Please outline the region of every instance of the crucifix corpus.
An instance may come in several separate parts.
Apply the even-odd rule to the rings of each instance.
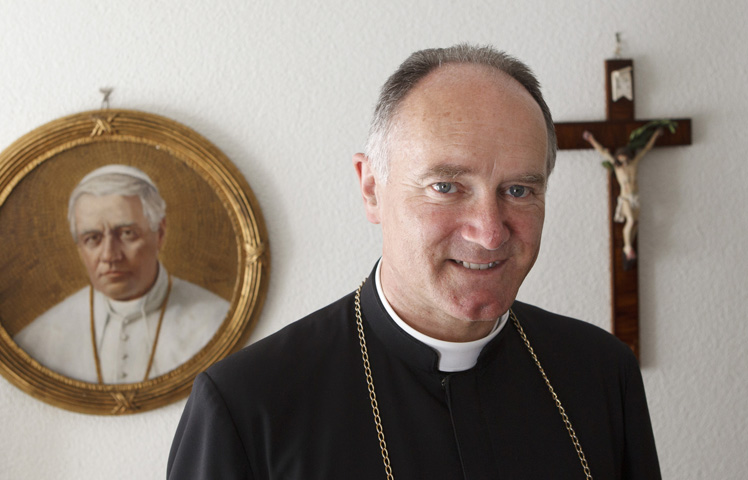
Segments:
[[[636,178],[639,162],[652,147],[686,145],[691,145],[691,120],[685,118],[661,120],[636,120],[634,109],[634,80],[633,59],[614,58],[605,60],[606,121],[560,122],[555,124],[559,150],[595,148],[600,154],[609,170],[608,181],[609,201],[612,331],[620,339],[630,346],[638,358],[639,352],[638,277],[636,246],[636,237],[639,208],[637,184]],[[620,41],[616,50],[616,58],[620,49]]]

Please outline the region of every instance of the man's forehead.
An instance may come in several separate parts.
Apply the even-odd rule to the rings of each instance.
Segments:
[[[443,178],[467,174],[466,165],[485,174],[484,169],[469,159],[477,155],[485,159],[487,168],[496,158],[504,158],[504,166],[515,165],[513,176],[540,176],[544,179],[531,183],[544,183],[547,151],[547,134],[544,118],[539,105],[521,84],[507,74],[491,67],[480,65],[453,64],[440,67],[420,82],[403,101],[393,123],[390,138],[391,168],[396,169],[401,162],[396,159],[408,158],[408,170],[417,177],[436,176]],[[428,162],[421,162],[424,156],[431,158]]]
[[[393,118],[393,132],[401,131],[412,122],[430,122],[467,120],[480,114],[484,117],[505,115],[501,104],[522,102],[528,111],[533,111],[542,122],[542,111],[529,92],[516,80],[509,75],[495,68],[483,65],[467,64],[447,64],[436,69],[423,78],[402,100]]]
[[[123,220],[128,219],[135,220],[139,220],[144,217],[142,204],[138,196],[109,195],[97,196],[90,194],[83,194],[76,201],[74,209],[75,215],[77,222],[92,220],[105,220],[114,219]]]

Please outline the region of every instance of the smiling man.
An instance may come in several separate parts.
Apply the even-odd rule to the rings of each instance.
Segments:
[[[384,295],[399,316],[418,331],[442,340],[462,342],[485,337],[493,328],[497,318],[507,311],[538,254],[544,215],[547,145],[549,141],[542,111],[530,94],[507,74],[497,72],[490,67],[455,63],[442,66],[437,74],[427,76],[401,103],[392,121],[392,133],[388,138],[388,173],[377,172],[378,166],[361,153],[355,156],[355,165],[359,175],[369,221],[382,224],[383,240],[381,278]]]
[[[553,121],[534,77],[524,64],[492,48],[460,45],[451,48],[419,51],[408,58],[383,86],[365,152],[353,158],[368,221],[381,225],[383,236],[382,256],[369,277],[355,292],[232,356],[198,376],[178,429],[169,460],[169,479],[382,479],[575,479],[580,478],[659,479],[660,473],[640,372],[631,351],[611,335],[587,323],[556,315],[516,301],[517,291],[538,256],[544,219],[546,187],[556,153]]]
[[[71,194],[68,211],[70,230],[91,283],[33,321],[14,337],[17,344],[44,366],[74,379],[102,383],[133,383],[156,377],[172,370],[188,360],[209,341],[225,317],[229,306],[227,301],[201,287],[170,275],[157,259],[166,235],[165,204],[152,180],[141,170],[125,165],[107,165],[86,175]]]

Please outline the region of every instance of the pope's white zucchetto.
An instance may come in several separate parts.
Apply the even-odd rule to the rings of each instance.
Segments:
[[[120,164],[110,164],[96,169],[85,175],[78,185],[81,185],[95,178],[110,174],[120,174],[140,179],[146,182],[155,189],[158,190],[155,184],[147,174],[140,170],[134,167]]]

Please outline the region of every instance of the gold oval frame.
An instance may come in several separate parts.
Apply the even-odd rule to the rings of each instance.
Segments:
[[[153,148],[154,155],[174,160],[175,166],[200,177],[219,199],[213,203],[223,207],[235,236],[224,245],[212,246],[214,250],[233,245],[234,272],[228,277],[234,279],[228,315],[207,345],[188,361],[164,375],[142,382],[126,384],[93,384],[66,377],[43,366],[17,345],[5,327],[6,320],[0,309],[0,373],[19,388],[40,400],[68,410],[89,414],[112,415],[137,413],[161,407],[188,395],[195,376],[211,364],[243,346],[257,322],[267,291],[270,260],[266,230],[259,206],[247,182],[227,157],[206,139],[187,127],[167,118],[139,111],[107,109],[80,113],[57,119],[26,134],[0,154],[0,214],[22,181],[53,159],[80,148]],[[106,163],[126,163],[106,159]],[[0,288],[0,301],[4,292]]]

